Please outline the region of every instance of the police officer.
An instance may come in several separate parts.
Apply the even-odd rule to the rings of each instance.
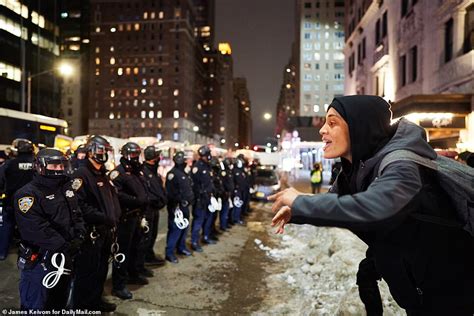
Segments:
[[[226,193],[223,182],[225,174],[224,165],[220,161],[218,157],[212,157],[210,161],[210,165],[212,170],[212,177],[214,188],[214,196],[220,203],[220,209],[218,209],[218,212],[211,213],[212,219],[211,228],[211,232],[210,234],[211,238],[218,240],[217,235],[221,233],[216,229],[216,222],[219,213],[221,219],[222,217],[223,208],[224,204],[224,200],[226,199]],[[225,210],[226,213],[229,210]],[[223,229],[224,232],[226,229]]]
[[[122,212],[118,229],[118,243],[120,247],[120,252],[125,255],[125,261],[119,265],[113,265],[113,287],[112,294],[122,299],[131,299],[134,295],[126,288],[127,283],[142,285],[148,284],[148,280],[144,276],[139,273],[141,268],[139,256],[144,255],[141,251],[141,244],[143,237],[143,229],[141,224],[143,212],[148,203],[148,199],[145,181],[143,175],[139,158],[141,151],[139,144],[128,142],[121,149],[122,155],[119,166],[108,175],[117,188],[119,200]]]
[[[232,220],[234,224],[245,225],[241,217],[241,213],[244,206],[244,200],[245,192],[248,192],[248,186],[245,172],[244,167],[244,161],[240,158],[236,158],[233,171],[234,178],[234,182],[235,186],[233,203],[234,207],[232,214]]]
[[[158,255],[155,254],[154,249],[155,242],[158,234],[160,211],[167,203],[167,199],[163,184],[162,178],[158,173],[158,168],[160,160],[161,151],[157,150],[154,146],[147,146],[144,151],[145,162],[143,164],[143,173],[144,173],[147,185],[149,200],[149,204],[145,213],[145,217],[149,224],[149,233],[145,235],[145,262],[150,265],[155,265],[159,266],[164,264],[165,260]]]
[[[82,144],[77,147],[77,148],[74,152],[71,158],[71,168],[73,171],[78,169],[82,166],[87,164],[87,158],[88,160],[87,154],[87,150],[86,145]]]
[[[14,197],[14,203],[15,215],[21,239],[19,250],[18,266],[21,271],[20,286],[21,309],[35,309],[44,310],[65,308],[70,295],[69,280],[73,257],[77,254],[83,241],[85,232],[84,224],[74,189],[74,181],[70,181],[66,175],[67,158],[58,150],[47,148],[40,151],[37,155],[35,165],[37,173],[32,181],[17,191]]]
[[[239,154],[238,157],[243,163],[243,172],[245,180],[243,181],[244,186],[241,190],[242,194],[243,205],[241,211],[241,215],[246,216],[250,211],[250,188],[253,187],[253,182],[250,169],[249,168],[249,163],[248,161],[243,154]]]
[[[186,164],[184,151],[177,151],[173,158],[174,166],[168,173],[166,177],[166,189],[168,200],[167,208],[168,210],[168,227],[166,251],[166,260],[175,263],[179,263],[174,253],[177,249],[177,253],[186,256],[190,256],[191,252],[186,247],[185,242],[188,230],[190,214],[190,209],[194,202],[193,184],[190,176],[185,172]]]
[[[4,190],[5,198],[3,199],[2,216],[3,214],[2,221],[0,228],[0,260],[3,260],[7,257],[11,239],[12,238],[15,224],[15,219],[13,211],[13,196],[16,191],[32,180],[34,172],[33,167],[34,158],[33,153],[34,148],[32,142],[26,139],[15,139],[12,144],[12,150],[16,157],[6,162],[1,168],[0,177],[4,179]]]
[[[192,249],[198,252],[202,252],[199,242],[200,232],[203,228],[203,242],[207,244],[215,244],[216,240],[211,238],[210,233],[212,221],[212,214],[209,210],[210,201],[214,191],[211,168],[209,162],[212,157],[209,147],[204,145],[198,149],[199,160],[194,163],[192,170],[192,175],[194,194],[196,198],[193,210],[193,219],[191,233],[191,241]]]
[[[231,158],[225,158],[223,162],[224,169],[221,171],[221,175],[223,183],[224,188],[225,196],[222,200],[222,209],[220,215],[220,229],[224,231],[232,227],[229,222],[229,218],[231,215],[231,205],[234,192],[235,188],[232,170],[233,166]]]
[[[109,182],[106,173],[105,163],[108,159],[108,153],[114,151],[109,142],[101,136],[92,136],[86,145],[87,157],[84,164],[74,173],[73,187],[77,192],[80,207],[86,224],[87,234],[81,252],[76,258],[75,262],[74,307],[80,309],[97,310],[103,312],[111,312],[116,309],[116,305],[103,301],[102,296],[107,275],[112,243],[115,236],[115,229],[118,224],[121,212],[117,194],[114,187]]]

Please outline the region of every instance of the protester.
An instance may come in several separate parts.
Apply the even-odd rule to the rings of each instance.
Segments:
[[[392,126],[390,106],[380,97],[359,95],[335,98],[328,109],[325,125],[319,130],[325,145],[323,149],[325,158],[341,157],[343,168],[329,194],[319,195],[307,195],[290,188],[269,198],[274,201],[272,209],[276,214],[271,224],[278,227],[277,232],[283,233],[286,222],[348,228],[368,245],[367,257],[361,262],[358,274],[359,293],[369,315],[382,315],[382,306],[376,280],[382,278],[386,281],[395,300],[410,315],[472,315],[474,311],[474,245],[472,236],[455,225],[441,225],[421,220],[423,215],[436,216],[446,222],[457,223],[457,219],[451,199],[440,186],[435,172],[410,161],[397,161],[388,165],[378,177],[378,168],[384,156],[395,150],[404,149],[430,159],[435,159],[437,155],[427,142],[424,129],[403,119]]]

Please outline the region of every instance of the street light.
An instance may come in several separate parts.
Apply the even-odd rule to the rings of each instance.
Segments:
[[[29,73],[27,77],[27,113],[31,113],[31,83],[33,78],[38,77],[45,74],[53,72],[56,70],[58,71],[60,75],[64,77],[68,77],[72,75],[74,71],[73,67],[69,64],[65,62],[63,62],[56,68],[55,68],[43,71],[35,74],[31,74]]]
[[[265,114],[264,112],[263,118],[268,121],[269,120],[273,117],[272,116],[270,113],[266,112]]]

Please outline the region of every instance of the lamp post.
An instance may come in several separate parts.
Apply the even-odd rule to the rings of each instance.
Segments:
[[[74,71],[73,67],[69,64],[65,63],[61,63],[58,68],[55,68],[47,70],[34,74],[32,74],[28,73],[27,80],[27,113],[31,113],[31,83],[33,78],[38,77],[45,74],[53,72],[57,69],[61,76],[66,77],[71,76]]]

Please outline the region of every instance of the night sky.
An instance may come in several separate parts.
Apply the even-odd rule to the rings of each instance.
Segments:
[[[216,0],[216,42],[231,42],[234,65],[234,77],[246,77],[252,106],[253,132],[253,144],[265,144],[268,137],[274,136],[275,118],[275,111],[283,78],[284,66],[288,63],[291,53],[291,46],[294,40],[294,10],[295,0]],[[263,118],[264,112],[271,112],[272,120],[266,122]]]

